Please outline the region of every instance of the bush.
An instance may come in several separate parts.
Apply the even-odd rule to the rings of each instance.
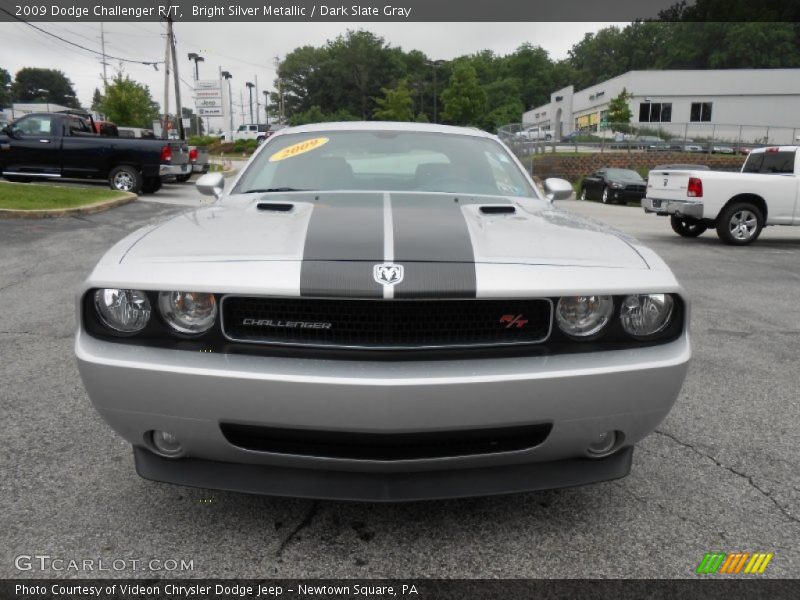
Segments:
[[[188,145],[193,146],[211,146],[219,143],[219,138],[215,136],[190,136],[187,140]]]

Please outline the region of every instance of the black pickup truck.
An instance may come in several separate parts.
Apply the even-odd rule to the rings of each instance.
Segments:
[[[107,179],[112,189],[137,193],[154,193],[160,189],[163,180],[170,180],[191,173],[187,144],[183,141],[133,139],[98,135],[90,116],[67,113],[33,113],[20,118],[0,130],[0,171],[6,180],[23,182],[44,178],[78,178]]]

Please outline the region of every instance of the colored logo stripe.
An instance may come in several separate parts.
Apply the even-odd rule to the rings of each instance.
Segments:
[[[751,554],[747,552],[726,554],[721,552],[715,553],[706,553],[703,559],[696,569],[696,573],[701,574],[738,574],[742,572],[746,574],[762,574],[773,557],[774,553],[755,553]]]

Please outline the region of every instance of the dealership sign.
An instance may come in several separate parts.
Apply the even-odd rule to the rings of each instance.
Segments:
[[[194,98],[197,115],[201,117],[211,117],[224,116],[225,112],[223,107],[220,80],[195,80]]]

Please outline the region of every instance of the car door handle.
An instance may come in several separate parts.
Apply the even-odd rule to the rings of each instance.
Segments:
[[[48,139],[40,139],[39,142],[42,143],[50,143],[50,140]]]

